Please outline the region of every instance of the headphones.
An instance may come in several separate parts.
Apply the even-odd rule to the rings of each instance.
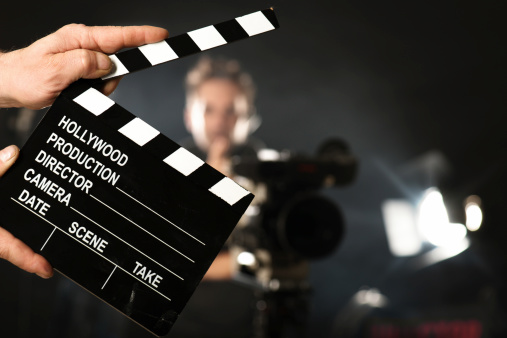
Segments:
[[[189,100],[191,103],[187,108],[190,120],[186,124],[187,129],[192,135],[194,140],[198,147],[204,150],[208,149],[210,142],[206,134],[205,123],[206,102],[195,97]],[[262,121],[261,117],[257,113],[256,107],[245,107],[246,113],[244,114],[237,114],[237,119],[231,136],[232,145],[240,145],[246,142],[247,138],[258,129]],[[248,105],[247,103],[242,100],[244,102],[236,102],[235,106]]]

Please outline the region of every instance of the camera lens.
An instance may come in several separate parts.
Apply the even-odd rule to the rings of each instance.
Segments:
[[[317,194],[309,193],[294,198],[285,205],[278,218],[277,227],[277,233],[278,241],[283,249],[291,251],[305,258],[312,259],[321,258],[330,254],[339,245],[344,233],[344,224],[342,214],[336,205],[327,198]]]

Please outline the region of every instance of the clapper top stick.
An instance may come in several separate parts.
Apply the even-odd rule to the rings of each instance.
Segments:
[[[68,87],[57,99],[24,146],[17,162],[0,181],[0,225],[45,257],[54,268],[156,335],[166,335],[252,199],[252,194],[223,175],[97,90],[103,80],[136,71],[278,28],[273,10],[267,9],[151,44],[118,53],[110,56],[115,65],[115,71],[101,80],[81,80]]]

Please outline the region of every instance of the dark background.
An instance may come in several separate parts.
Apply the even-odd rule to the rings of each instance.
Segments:
[[[501,1],[472,2],[452,1],[439,2],[277,1],[107,1],[66,2],[4,1],[0,8],[0,50],[21,48],[66,24],[74,22],[90,25],[123,25],[150,24],[167,28],[172,36],[271,6],[275,8],[281,27],[278,31],[210,51],[210,55],[237,58],[253,76],[258,88],[257,108],[264,122],[255,135],[272,148],[313,153],[322,140],[329,137],[340,137],[347,141],[360,162],[359,178],[352,186],[324,191],[340,205],[346,217],[347,234],[339,249],[330,257],[312,263],[310,280],[314,288],[309,337],[328,337],[340,331],[342,337],[358,330],[356,326],[344,331],[349,301],[358,290],[367,287],[377,287],[390,301],[387,309],[370,312],[368,318],[383,318],[399,324],[402,320],[479,319],[484,324],[485,336],[503,336],[506,279],[505,210],[507,181],[505,177],[506,122],[505,9]],[[482,197],[485,216],[483,228],[471,237],[471,247],[461,255],[422,270],[412,268],[409,260],[393,257],[388,250],[380,206],[387,198],[405,198],[415,202],[430,184],[438,184],[454,217],[458,218],[462,200],[474,193]],[[111,98],[174,140],[186,137],[182,116],[184,102],[183,77],[200,56],[193,56],[127,76]],[[60,276],[45,282],[19,271],[6,262],[0,262],[0,332],[6,329],[7,337],[27,337],[50,331],[49,325],[63,325],[49,319],[56,308],[54,296],[64,282]],[[419,165],[413,160],[429,153],[440,154],[446,164],[445,175]],[[1,147],[17,141],[9,137],[5,125],[0,127]],[[121,320],[115,312],[106,308],[100,318],[105,321]],[[133,323],[121,323],[118,332],[139,332]],[[75,300],[88,296],[75,289]],[[84,314],[81,324],[100,325],[88,322]],[[372,322],[362,317],[361,324]]]

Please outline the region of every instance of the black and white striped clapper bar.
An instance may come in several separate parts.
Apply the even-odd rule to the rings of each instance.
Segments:
[[[106,79],[127,74],[136,71],[203,51],[266,32],[276,29],[278,25],[273,9],[266,9],[227,21],[218,24],[212,25],[177,36],[169,38],[158,43],[150,44],[119,53],[110,57],[116,67],[115,71],[102,79]]]
[[[223,175],[97,90],[103,80],[136,71],[278,28],[273,10],[267,9],[151,44],[110,55],[116,67],[113,73],[98,81],[82,80],[73,84],[60,95],[26,143],[16,164],[0,181],[0,225],[48,259],[54,268],[156,335],[161,336],[167,334],[184,306],[253,198],[251,193]]]

